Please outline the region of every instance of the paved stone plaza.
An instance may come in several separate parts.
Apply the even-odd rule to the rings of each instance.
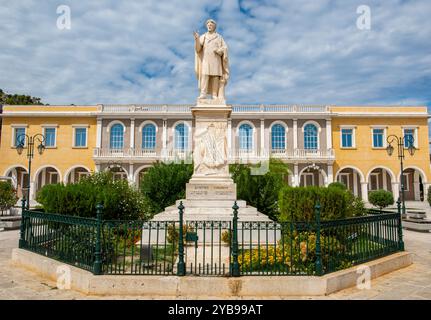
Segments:
[[[355,288],[347,289],[325,297],[288,297],[292,299],[431,299],[431,233],[421,233],[404,230],[406,249],[413,253],[414,264],[404,269],[391,273],[372,281],[371,290],[359,290]],[[44,279],[29,271],[11,266],[10,261],[12,249],[18,246],[19,230],[0,232],[0,299],[137,299],[141,297],[131,296],[88,296],[69,290],[58,290],[54,282]],[[154,297],[154,299],[179,299],[176,297]],[[192,300],[199,297],[187,297]],[[275,300],[280,297],[270,297]],[[209,296],[205,298],[214,299]],[[254,299],[261,299],[259,296]]]

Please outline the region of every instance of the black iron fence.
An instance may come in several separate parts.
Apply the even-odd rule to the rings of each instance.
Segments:
[[[320,206],[315,207],[315,220],[308,222],[284,222],[238,221],[238,208],[235,203],[233,210],[233,217],[231,221],[183,221],[183,206],[179,205],[179,221],[135,221],[101,220],[102,208],[98,207],[98,219],[74,217],[34,211],[23,210],[19,247],[43,255],[98,274],[137,275],[199,275],[203,276],[280,275],[321,275],[343,269],[403,250],[403,246],[400,213],[386,212],[359,217],[328,221],[320,221]]]

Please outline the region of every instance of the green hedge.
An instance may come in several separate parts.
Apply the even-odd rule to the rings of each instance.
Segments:
[[[283,186],[288,185],[286,180],[289,170],[287,165],[279,160],[271,159],[269,163],[265,174],[253,175],[251,171],[253,167],[245,164],[234,164],[230,166],[230,170],[233,179],[237,186],[237,199],[245,200],[249,206],[256,207],[258,211],[266,215],[272,219],[276,219],[279,213],[278,208],[278,195]]]
[[[176,200],[183,199],[185,198],[185,188],[186,184],[190,179],[193,173],[193,164],[177,163],[171,163],[167,164],[159,162],[150,167],[146,173],[140,186],[140,189],[143,194],[146,210],[150,216],[152,216],[161,212],[167,207],[175,204]]]
[[[427,196],[427,200],[430,206],[431,206],[431,185],[429,188],[428,186]]]
[[[279,192],[279,208],[280,212],[277,221],[313,221],[315,218],[315,206],[318,201],[321,207],[321,220],[329,220],[340,219],[355,216],[360,216],[365,214],[365,209],[364,204],[361,199],[354,197],[350,191],[335,187],[294,187],[286,186]]]
[[[340,182],[333,182],[329,184],[328,187],[329,188],[334,188],[332,187],[338,188],[343,190],[347,190],[347,188],[345,184]]]
[[[43,207],[45,212],[85,217],[96,217],[96,206],[99,202],[104,205],[103,215],[103,219],[147,219],[149,215],[145,212],[144,201],[142,195],[124,180],[112,180],[112,173],[105,172],[92,175],[81,180],[77,183],[64,185],[65,184],[55,184],[45,185],[38,193],[36,199]]]

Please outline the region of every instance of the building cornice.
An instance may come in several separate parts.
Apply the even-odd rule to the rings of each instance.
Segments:
[[[340,118],[431,118],[427,111],[426,107],[411,107],[415,111],[406,111],[410,107],[400,106],[353,106],[347,107],[319,105],[244,105],[232,104],[232,118],[237,119],[241,118],[264,119],[280,118],[284,119],[294,118],[298,119],[321,118],[327,119]],[[167,119],[170,118],[192,118],[192,109],[196,105],[186,104],[127,104],[121,105],[105,104],[81,106],[67,106],[63,105],[51,106],[26,105],[22,106],[5,105],[1,117],[20,117],[24,116],[37,117],[71,117],[124,118],[128,118],[132,117],[137,119],[150,117]],[[362,108],[367,111],[359,111]]]

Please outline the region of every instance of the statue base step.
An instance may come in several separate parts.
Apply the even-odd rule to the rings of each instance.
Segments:
[[[233,217],[233,211],[232,206],[234,205],[234,201],[228,200],[178,200],[175,205],[165,208],[165,211],[158,214],[153,217],[152,221],[179,221],[179,212],[178,207],[181,201],[182,201],[185,208],[183,217],[184,221],[231,221]],[[238,217],[239,221],[260,221],[267,222],[271,221],[267,216],[257,211],[256,207],[248,206],[244,200],[238,200],[237,203],[239,207],[238,212]]]

